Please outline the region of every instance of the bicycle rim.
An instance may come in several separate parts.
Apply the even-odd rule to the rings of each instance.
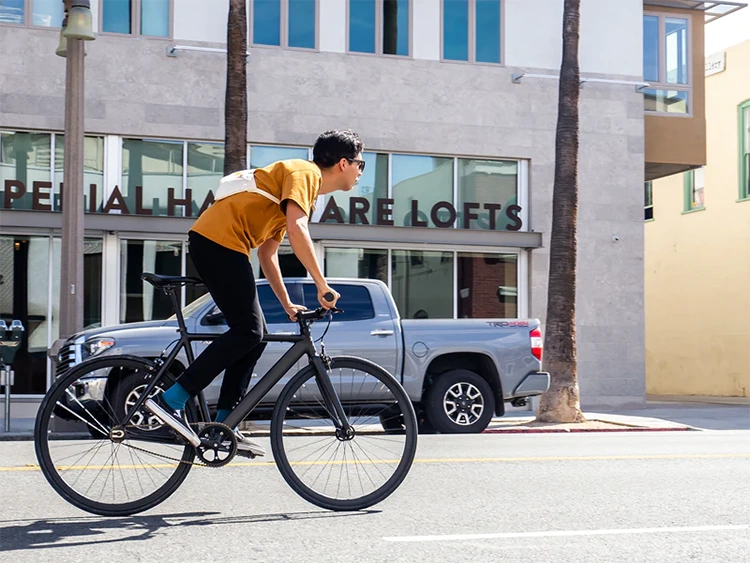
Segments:
[[[145,409],[126,426],[119,426],[124,417],[126,406],[111,404],[115,394],[110,391],[119,379],[129,374],[142,374],[145,379],[156,373],[155,365],[144,359],[122,356],[91,359],[73,368],[56,381],[45,396],[37,416],[34,434],[36,455],[43,474],[55,491],[72,504],[85,511],[106,516],[131,515],[148,509],[162,502],[176,490],[188,475],[195,452],[191,446],[178,443],[172,432]],[[124,429],[123,438],[111,432],[114,427]],[[110,387],[104,388],[108,377]]]
[[[311,368],[304,369],[284,388],[275,408],[271,431],[271,445],[277,465],[288,484],[301,496],[315,505],[332,510],[361,510],[382,501],[396,490],[408,473],[415,454],[417,438],[417,425],[412,404],[400,384],[389,374],[377,365],[361,358],[333,358],[328,374],[354,432],[353,437],[344,438],[338,433],[316,382],[316,371]],[[390,418],[399,421],[402,431],[394,433]],[[390,427],[387,434],[383,425]]]

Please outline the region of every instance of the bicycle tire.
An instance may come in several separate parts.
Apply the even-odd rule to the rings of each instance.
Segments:
[[[337,511],[361,510],[383,501],[399,487],[409,472],[415,455],[417,442],[417,422],[412,404],[406,392],[397,380],[380,366],[364,359],[353,357],[334,357],[331,362],[330,373],[339,370],[356,370],[370,376],[382,385],[378,390],[382,394],[385,387],[393,396],[394,401],[383,408],[398,409],[397,416],[403,416],[404,442],[400,460],[379,460],[383,463],[398,464],[389,478],[373,491],[356,498],[335,498],[315,490],[304,481],[294,468],[314,465],[319,462],[313,461],[290,462],[285,442],[285,419],[294,409],[312,409],[302,398],[302,390],[306,383],[315,379],[317,375],[312,365],[304,368],[283,388],[274,410],[271,426],[271,446],[278,469],[289,486],[304,499],[322,508]],[[347,397],[337,390],[350,422],[362,418],[369,407],[360,405],[351,395]],[[365,418],[374,420],[369,425],[361,424],[362,428],[370,427],[379,429],[369,433],[362,433],[363,438],[396,441],[392,434],[379,438],[378,431],[385,436],[379,415],[375,414]],[[346,466],[353,463],[358,451],[351,444],[352,458],[347,462],[345,445],[342,461],[333,461],[334,465]],[[303,432],[287,429],[287,435],[292,436],[289,441],[302,436],[311,436]],[[325,441],[325,433],[318,433],[315,440]],[[380,464],[368,456],[371,465]],[[361,475],[357,468],[357,475],[362,486]],[[324,406],[318,398],[319,410]],[[352,392],[355,385],[352,375]],[[364,387],[364,377],[359,389]],[[294,398],[296,406],[291,404]],[[342,479],[339,475],[339,486]],[[332,383],[336,377],[331,377]],[[360,443],[359,448],[364,451]]]
[[[135,471],[149,467],[159,469],[164,468],[149,462],[149,457],[144,464],[142,453],[148,451],[126,444],[128,437],[117,443],[107,435],[97,441],[88,431],[93,428],[102,432],[110,427],[104,422],[117,422],[116,411],[105,394],[102,402],[97,404],[95,400],[80,402],[68,391],[77,384],[76,390],[87,380],[82,377],[93,372],[106,373],[107,378],[116,369],[129,373],[155,374],[158,370],[154,362],[134,356],[106,356],[87,360],[73,367],[55,381],[46,394],[40,406],[36,419],[34,431],[35,452],[42,472],[53,489],[65,500],[84,511],[103,516],[127,516],[145,511],[161,503],[177,490],[189,473],[196,452],[192,446],[174,443],[169,444],[151,436],[148,447],[176,448],[176,463],[171,474],[164,483],[148,494],[144,490],[140,477],[136,475],[144,497],[132,500],[126,489],[127,501],[111,503],[93,500],[73,487],[89,467],[77,465],[96,447],[91,457],[91,461],[109,441],[111,454],[104,465],[92,465],[91,470],[99,469],[93,480],[107,468],[106,463],[114,457],[109,467],[114,471],[114,460],[119,460],[118,453],[123,444],[134,464],[123,467]],[[74,447],[78,442],[70,443],[80,435],[81,440],[102,442],[98,447],[93,446],[72,465],[57,465],[53,458],[57,456],[57,447],[52,447],[50,442],[62,442],[58,449]],[[67,430],[54,436],[55,429],[49,424],[56,418],[60,419],[62,425],[78,424],[84,432]],[[164,431],[164,427],[153,429],[137,427],[132,430],[134,437],[144,437],[146,432]],[[68,471],[81,471],[72,486],[66,479]],[[120,482],[112,474],[112,497]],[[127,486],[124,472],[120,469],[120,476],[123,486]],[[108,475],[101,490],[108,488]],[[159,454],[150,453],[154,458],[159,459]],[[79,414],[79,421],[73,416],[74,412]],[[128,480],[132,480],[132,473],[128,473]],[[150,475],[152,483],[156,485],[154,478]],[[76,454],[65,456],[72,459]],[[89,489],[95,484],[92,480]],[[84,449],[88,444],[82,442]]]

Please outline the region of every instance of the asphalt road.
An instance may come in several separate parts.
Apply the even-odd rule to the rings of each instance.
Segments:
[[[153,561],[163,563],[275,561],[318,562],[472,561],[598,563],[746,562],[750,548],[750,431],[730,431],[525,435],[421,436],[417,459],[407,480],[393,496],[367,513],[331,513],[314,508],[291,492],[274,466],[245,463],[218,469],[195,468],[181,489],[161,506],[135,518],[107,518],[87,515],[58,498],[32,463],[36,463],[31,442],[0,442],[0,562]]]

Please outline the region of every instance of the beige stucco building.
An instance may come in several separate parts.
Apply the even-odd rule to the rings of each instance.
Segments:
[[[648,393],[654,395],[699,395],[750,398],[750,135],[750,44],[749,40],[706,57],[705,93],[707,165],[703,167],[657,180],[650,185],[653,207],[646,212],[654,217],[645,225],[646,380]]]

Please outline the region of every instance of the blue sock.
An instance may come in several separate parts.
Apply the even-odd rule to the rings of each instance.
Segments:
[[[218,409],[216,416],[215,422],[222,423],[227,417],[230,413],[232,409]]]
[[[187,401],[190,397],[190,395],[180,384],[176,383],[164,392],[163,391],[162,397],[165,403],[174,410],[183,410]]]

